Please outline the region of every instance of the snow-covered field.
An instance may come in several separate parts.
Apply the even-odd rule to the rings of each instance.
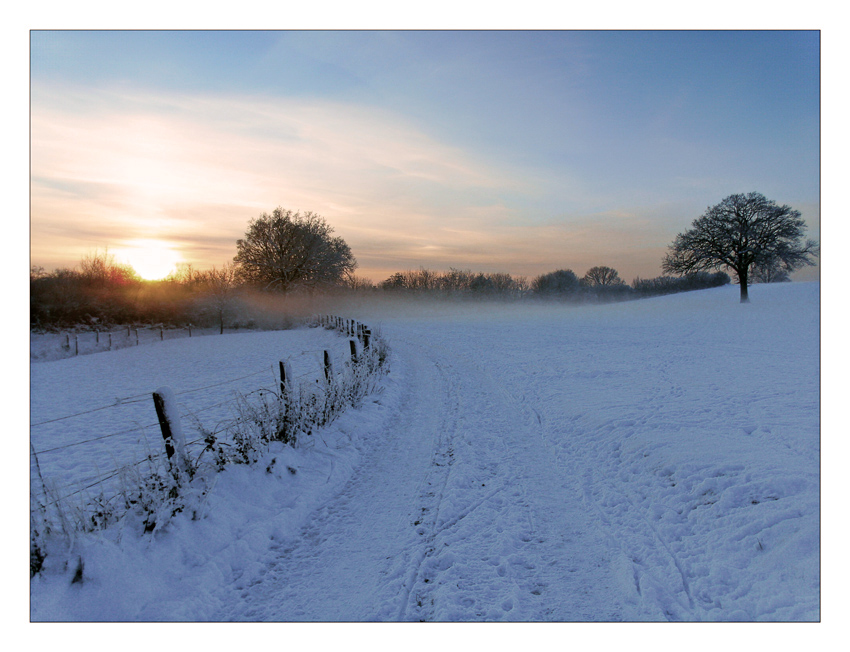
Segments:
[[[74,542],[84,561],[83,582],[70,583],[76,568],[49,567],[31,582],[32,620],[209,620],[334,621],[401,620],[471,621],[818,620],[820,616],[819,286],[816,282],[751,287],[751,305],[739,305],[735,286],[632,302],[598,306],[452,305],[361,307],[346,315],[380,328],[393,352],[383,390],[295,449],[275,448],[256,467],[232,467],[220,474],[199,521],[179,516],[152,537],[115,529]],[[37,452],[108,434],[104,439],[39,455],[41,472],[71,488],[141,456],[159,438],[150,392],[163,384],[181,392],[182,405],[209,425],[226,418],[231,394],[273,384],[276,361],[291,356],[303,374],[319,369],[321,348],[345,355],[347,341],[321,328],[176,340],[32,365],[32,423],[88,411],[85,416],[33,426],[30,439]]]

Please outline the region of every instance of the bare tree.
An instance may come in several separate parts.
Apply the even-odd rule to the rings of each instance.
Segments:
[[[191,282],[202,294],[202,299],[217,315],[220,328],[220,334],[223,334],[225,318],[235,297],[236,279],[236,269],[233,264],[227,263],[220,268],[213,267],[209,271],[191,271]]]
[[[102,287],[124,285],[132,283],[136,283],[140,280],[138,275],[133,268],[129,265],[116,262],[115,257],[106,250],[102,253],[96,250],[85,255],[80,262],[80,278],[86,283],[93,286]]]
[[[535,277],[531,283],[531,290],[536,294],[540,296],[558,296],[573,295],[579,291],[580,287],[580,281],[572,270],[566,269],[552,272]]]
[[[588,270],[582,280],[586,286],[591,287],[620,286],[624,284],[616,270],[606,266],[595,266]]]
[[[333,230],[322,217],[312,212],[300,213],[278,207],[270,214],[263,213],[259,218],[251,220],[244,239],[237,240],[237,254],[234,259],[237,266],[237,274],[240,280],[267,289],[286,291],[297,287],[314,288],[341,283],[357,266],[349,247],[342,238],[331,236]]]
[[[702,270],[727,268],[734,272],[740,285],[740,302],[748,303],[748,283],[751,270],[776,266],[787,273],[802,266],[814,264],[812,257],[818,255],[818,244],[811,240],[803,240],[806,226],[799,212],[786,205],[779,206],[759,193],[731,195],[708,209],[692,223],[692,229],[677,235],[661,267],[665,273],[679,274]]]
[[[773,263],[763,266],[754,267],[750,274],[754,283],[767,283],[788,282],[791,280],[787,271],[782,268],[775,260]]]
[[[360,292],[365,291],[369,291],[375,289],[375,286],[373,282],[370,278],[362,277],[358,276],[353,273],[347,273],[342,281],[342,285],[347,289]]]

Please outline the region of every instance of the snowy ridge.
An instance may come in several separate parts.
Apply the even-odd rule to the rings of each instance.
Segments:
[[[153,539],[102,537],[84,541],[87,560],[81,582],[71,583],[75,568],[55,569],[32,581],[32,615],[35,620],[215,620],[320,621],[404,620],[469,621],[819,620],[820,611],[819,285],[794,283],[751,288],[751,305],[741,306],[732,287],[601,306],[483,307],[478,312],[445,306],[411,315],[389,308],[363,309],[364,321],[377,321],[394,354],[384,391],[298,446],[273,448],[256,466],[227,469],[208,498],[202,520],[176,519]],[[282,333],[215,337],[248,352]],[[290,331],[285,337],[323,337],[322,331]],[[37,364],[42,369],[80,361]]]

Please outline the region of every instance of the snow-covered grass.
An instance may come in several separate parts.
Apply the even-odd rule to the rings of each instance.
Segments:
[[[272,444],[255,465],[231,467],[219,475],[196,520],[182,513],[154,535],[112,530],[78,539],[68,567],[52,568],[31,581],[34,620],[817,620],[820,616],[819,284],[753,286],[750,305],[739,305],[734,287],[600,306],[414,306],[415,314],[390,305],[353,308],[355,318],[378,323],[393,352],[392,370],[379,393],[295,447]],[[286,355],[347,342],[318,329],[183,340],[32,365],[32,423],[142,394],[165,383],[188,390],[243,375]],[[84,481],[104,456],[125,464],[145,451],[146,413],[129,412],[140,428],[42,462],[44,472]],[[31,431],[35,449],[86,438],[90,428],[58,422]],[[215,405],[233,391],[222,386],[185,395],[212,420],[226,418]],[[127,400],[120,407],[86,415],[103,432],[118,431],[116,410],[143,410]]]
[[[295,445],[300,438],[309,438],[316,430],[333,422],[348,407],[359,407],[366,396],[376,391],[387,367],[388,349],[381,337],[373,337],[367,348],[352,337],[348,357],[338,361],[339,366],[327,367],[337,355],[327,358],[328,348],[321,351],[326,366],[296,376],[291,362],[309,352],[289,356],[278,364],[286,369],[277,388],[261,387],[247,394],[236,391],[230,399],[211,407],[228,406],[234,413],[233,418],[204,426],[199,410],[187,412],[193,424],[185,429],[180,412],[186,409],[186,401],[177,402],[177,394],[169,387],[163,386],[155,392],[167,406],[173,438],[168,445],[178,448],[173,459],[151,449],[148,440],[144,454],[137,450],[137,462],[120,461],[115,455],[98,459],[92,453],[93,447],[114,444],[110,440],[140,430],[143,438],[145,427],[126,429],[69,441],[49,435],[75,420],[89,427],[92,414],[121,407],[123,401],[32,422],[36,433],[31,442],[31,571],[36,574],[68,563],[68,556],[75,553],[74,539],[88,533],[117,528],[157,533],[182,511],[191,514],[194,521],[202,512],[206,496],[217,479],[216,474],[232,464],[256,464],[273,443]],[[85,458],[108,471],[83,479],[57,469],[55,463],[59,456]],[[257,383],[257,372],[234,379],[217,379],[203,391],[251,378]],[[148,404],[141,395],[129,398],[127,404]],[[80,554],[75,573],[79,580],[85,561]],[[124,442],[125,454],[134,447]],[[186,445],[186,431],[194,433]]]

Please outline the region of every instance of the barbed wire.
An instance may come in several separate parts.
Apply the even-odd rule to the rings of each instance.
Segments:
[[[113,403],[72,414],[54,418],[31,424],[31,428],[61,421],[112,408],[143,402],[150,399],[150,393],[133,395],[128,397],[118,397]],[[235,382],[273,370],[273,366],[238,377],[230,379],[204,386],[176,392],[176,395],[183,395]],[[324,349],[311,349],[299,352],[298,354],[288,356],[285,360],[293,360],[306,355],[313,354],[323,353]],[[311,371],[296,377],[299,378],[310,375]]]
[[[264,369],[236,378],[215,383],[209,385],[188,390],[183,390],[175,393],[175,395],[183,395],[227,384],[248,378],[262,373],[266,373],[270,369],[264,368]]]
[[[157,454],[149,453],[145,458],[133,463],[123,465],[114,471],[103,476],[81,481],[90,483],[43,506],[50,507],[119,476],[124,470],[148,462],[152,462],[161,458],[162,453]],[[116,399],[114,403],[84,411],[31,424],[31,428],[85,415],[104,410],[149,400],[150,394],[146,393]],[[41,454],[48,453],[131,433],[160,425],[158,421],[144,426],[139,426],[109,434],[38,451],[31,446],[31,455],[36,457]],[[240,381],[270,371],[274,376],[273,365],[269,367],[238,377],[196,388],[176,392],[176,395],[184,395]],[[208,443],[209,438],[226,431],[238,423],[238,419],[229,420],[212,432],[207,432],[201,427],[204,436],[184,444],[188,447]],[[308,349],[286,357],[285,361],[291,361],[307,355],[324,354],[328,349]],[[180,415],[184,417],[194,417],[198,414],[230,402],[230,399]],[[331,357],[332,364],[346,364],[350,358],[344,354]],[[332,330],[348,336],[352,334],[346,328],[324,325],[325,330]],[[295,376],[292,380],[300,380],[309,376],[314,377],[318,375],[315,369]],[[259,389],[260,393],[273,390]],[[315,326],[323,326],[318,321]]]
[[[129,434],[138,430],[152,427],[159,426],[159,422],[143,426],[139,426],[126,430],[101,436],[64,445],[38,451],[32,451],[31,454],[41,454],[72,447],[121,435]]]
[[[152,462],[160,458],[162,454],[150,455],[143,459],[133,463],[124,465],[107,475],[100,478],[88,485],[48,503],[45,503],[44,507],[49,507],[60,503],[75,495],[79,494],[103,483],[119,475],[127,469],[148,462]],[[43,494],[47,499],[47,493]]]
[[[51,419],[36,423],[31,424],[31,428],[68,419],[115,407],[119,407],[121,404],[120,400],[119,400],[112,404],[95,408],[81,412]]]

